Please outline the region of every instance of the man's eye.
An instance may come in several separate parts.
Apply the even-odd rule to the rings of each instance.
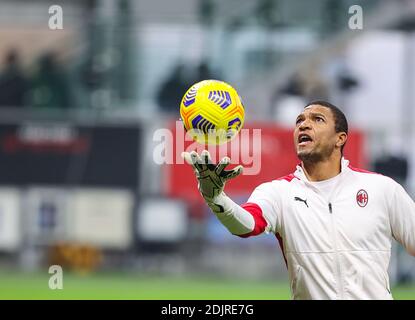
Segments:
[[[319,122],[324,122],[324,119],[321,117],[316,117],[316,121]]]
[[[300,118],[296,120],[296,125],[300,124],[302,121],[302,119]]]

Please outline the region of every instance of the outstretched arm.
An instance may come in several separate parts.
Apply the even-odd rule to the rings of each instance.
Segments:
[[[226,156],[216,165],[212,163],[209,152],[204,150],[200,156],[194,151],[190,153],[184,152],[182,155],[186,162],[192,166],[198,181],[198,188],[202,196],[212,211],[226,228],[233,234],[238,235],[243,235],[250,234],[255,228],[256,223],[253,215],[230,199],[224,192],[225,183],[229,180],[236,177],[242,173],[243,167],[239,165],[231,170],[225,170],[226,166],[230,164],[230,159]]]

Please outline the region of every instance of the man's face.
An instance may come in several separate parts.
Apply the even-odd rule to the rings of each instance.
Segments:
[[[335,132],[335,121],[332,111],[328,108],[318,105],[310,105],[304,109],[304,111],[296,118],[296,127],[294,131],[294,141],[298,158],[303,161],[311,161],[315,162],[323,160],[329,157],[335,149],[339,134]]]

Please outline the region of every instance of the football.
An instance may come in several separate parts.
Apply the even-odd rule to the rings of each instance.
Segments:
[[[217,145],[225,143],[233,139],[240,131],[244,122],[245,111],[240,97],[237,92],[232,86],[225,82],[217,80],[204,80],[193,85],[187,90],[182,99],[180,106],[180,113],[186,132],[197,142],[203,144],[215,144]]]

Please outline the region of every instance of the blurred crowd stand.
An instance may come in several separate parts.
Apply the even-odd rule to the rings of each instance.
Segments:
[[[221,79],[217,72],[212,71],[207,62],[203,61],[195,67],[189,69],[191,70],[186,70],[186,66],[182,63],[178,62],[171,72],[161,84],[156,98],[161,112],[170,113],[168,114],[178,113],[180,103],[186,91],[194,84],[202,80],[215,79]]]
[[[20,61],[19,53],[15,49],[11,49],[6,55],[4,63],[4,67],[0,74],[0,106],[9,106],[22,107],[25,103],[25,97],[27,94],[29,87],[29,81],[27,77],[23,71]]]
[[[71,102],[69,90],[70,90],[70,85],[67,76],[63,67],[58,63],[57,58],[53,52],[47,53],[40,57],[37,64],[35,73],[32,75],[30,85],[29,105],[36,107],[61,108],[67,108],[71,107]]]
[[[70,82],[66,70],[59,62],[55,53],[51,52],[47,52],[40,56],[34,65],[32,70],[24,69],[21,64],[19,52],[15,49],[10,49],[6,55],[4,65],[0,74],[0,106],[4,107],[65,108],[73,106],[70,90]]]

